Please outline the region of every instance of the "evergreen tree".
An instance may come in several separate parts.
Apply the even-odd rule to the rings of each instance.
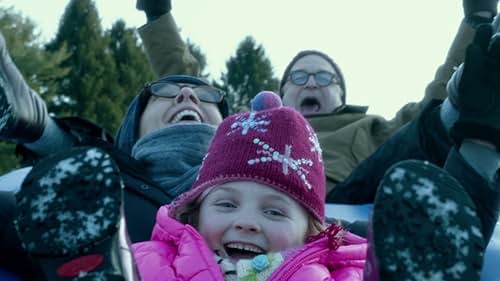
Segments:
[[[231,113],[249,109],[249,105],[252,98],[258,93],[263,90],[276,90],[278,86],[278,79],[274,77],[272,66],[270,60],[266,57],[264,48],[260,45],[257,45],[254,39],[250,35],[240,43],[236,51],[236,55],[230,58],[226,63],[227,72],[222,74],[222,87],[227,93]]]
[[[16,158],[15,151],[15,144],[11,143],[3,142],[0,141],[0,176],[4,174],[9,171],[19,167],[20,166],[19,159]]]
[[[35,26],[33,22],[12,8],[0,8],[0,29],[5,39],[8,50],[13,60],[25,78],[28,84],[42,96],[46,101],[54,94],[55,90],[53,79],[64,75],[67,73],[66,69],[59,67],[60,62],[66,58],[67,54],[64,48],[57,52],[51,53],[46,52],[41,42],[39,33],[35,32]],[[19,160],[15,155],[15,143],[0,142],[0,175],[19,166]]]
[[[117,81],[120,89],[121,94],[123,97],[122,114],[123,116],[129,103],[132,99],[140,90],[146,82],[152,81],[155,78],[149,62],[136,35],[133,28],[127,28],[123,20],[118,20],[107,33],[110,39],[110,47],[118,73]]]
[[[6,9],[0,9],[0,25],[2,33],[6,41],[9,53],[20,70],[29,85],[36,91],[47,101],[55,94],[55,90],[54,80],[58,78],[62,77],[68,73],[68,69],[60,66],[61,62],[67,58],[68,54],[65,48],[62,48],[56,52],[47,52],[42,44],[39,33],[35,31],[35,24],[28,18],[10,8]]]
[[[92,0],[71,0],[68,4],[59,25],[55,39],[47,45],[47,49],[53,51],[58,50],[67,46],[70,56],[61,64],[70,69],[68,74],[57,80],[57,97],[52,101],[50,109],[59,115],[70,115],[82,117],[90,120],[103,127],[113,134],[122,119],[123,106],[125,97],[121,94],[117,81],[117,72],[109,47],[109,38],[104,36],[96,7]]]

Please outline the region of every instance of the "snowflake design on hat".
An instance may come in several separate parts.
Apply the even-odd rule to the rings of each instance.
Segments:
[[[305,158],[295,159],[291,157],[292,149],[292,145],[286,144],[284,153],[281,153],[272,147],[267,143],[263,141],[258,138],[254,138],[253,143],[257,145],[263,149],[257,149],[256,154],[261,156],[253,159],[247,160],[249,165],[263,164],[267,163],[278,162],[282,164],[282,171],[284,175],[288,175],[290,170],[290,169],[297,174],[304,183],[309,190],[313,188],[305,176],[310,172],[305,168],[313,166],[313,161]]]
[[[308,130],[309,136],[308,138],[312,146],[310,150],[312,152],[317,152],[319,162],[322,162],[322,150],[317,135],[314,131],[310,126],[306,126],[307,130]]]
[[[254,130],[260,132],[267,132],[267,128],[263,128],[272,122],[267,118],[271,116],[271,113],[262,114],[259,116],[257,116],[257,112],[253,111],[247,117],[243,116],[238,116],[231,126],[231,130],[226,135],[230,135],[240,130],[242,135],[246,135],[250,130]]]

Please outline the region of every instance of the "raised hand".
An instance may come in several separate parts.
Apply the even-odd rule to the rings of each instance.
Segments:
[[[137,0],[136,3],[136,7],[137,9],[145,12],[148,19],[149,20],[155,19],[171,11],[171,0]]]
[[[492,37],[492,28],[490,24],[485,24],[479,26],[474,40],[467,50],[464,64],[457,71],[452,78],[448,87],[449,93],[453,103],[458,107],[460,113],[459,118],[451,130],[452,137],[459,143],[465,138],[474,138],[491,142],[500,150],[500,33]]]
[[[478,12],[490,12],[494,15],[493,16],[497,14],[497,10],[498,0],[463,0],[463,4],[464,12],[465,16],[468,16]]]
[[[464,15],[466,19],[472,26],[476,26],[483,23],[490,23],[495,15],[497,14],[497,10],[498,0],[463,0]]]

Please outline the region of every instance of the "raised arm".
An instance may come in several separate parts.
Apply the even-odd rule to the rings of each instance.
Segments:
[[[444,101],[447,97],[447,93],[446,86],[452,75],[459,65],[464,61],[466,49],[472,41],[476,33],[476,28],[483,23],[491,23],[494,17],[497,13],[497,8],[498,0],[463,0],[464,18],[460,24],[457,32],[448,52],[444,62],[436,71],[434,78],[427,86],[424,97],[418,102],[409,103],[404,106],[397,112],[395,116],[387,125],[381,136],[389,136],[397,129],[420,114],[426,105],[432,100],[439,100]]]
[[[199,64],[196,58],[190,53],[186,44],[181,37],[177,26],[171,13],[171,0],[137,0],[136,4],[136,8],[145,12],[147,19],[147,23],[138,29],[138,31],[143,42],[147,56],[155,73],[159,77],[171,74],[182,74],[195,76],[199,76]]]
[[[450,47],[444,63],[438,68],[433,79],[428,85],[425,92],[425,100],[434,99],[443,99],[447,97],[446,85],[457,67],[464,61],[465,51],[474,38],[477,26],[483,23],[490,23],[497,13],[498,0],[463,0],[464,18],[459,27],[456,35]]]

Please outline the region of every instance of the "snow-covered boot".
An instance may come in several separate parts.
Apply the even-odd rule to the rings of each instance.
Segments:
[[[12,141],[18,143],[32,142],[37,140],[42,134],[47,124],[48,114],[45,102],[38,94],[29,87],[9,55],[4,37],[0,33],[0,140]]]
[[[99,149],[83,147],[75,149],[46,158],[35,165],[23,183],[20,192],[16,194],[19,212],[15,225],[24,247],[40,267],[47,280],[138,280],[130,249],[123,212],[122,197],[123,184],[118,169],[109,155]]]
[[[368,236],[369,244],[364,279],[372,281],[413,280],[479,280],[483,259],[484,243],[481,232],[481,223],[475,212],[476,207],[457,181],[442,169],[426,162],[407,160],[392,166],[385,175],[379,187],[375,201]]]

